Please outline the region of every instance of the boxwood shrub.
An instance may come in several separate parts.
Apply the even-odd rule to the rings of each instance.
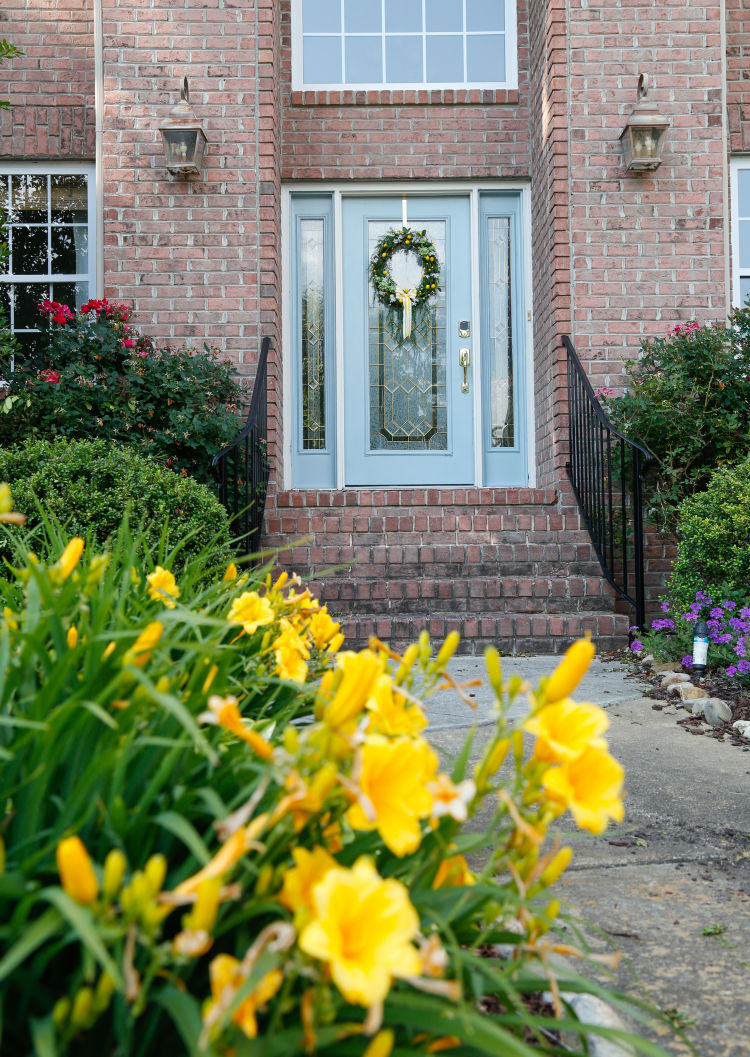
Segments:
[[[11,484],[17,510],[27,515],[31,526],[40,521],[39,503],[72,534],[83,536],[102,547],[117,534],[124,512],[129,509],[132,524],[143,524],[145,545],[154,553],[180,547],[172,567],[178,568],[209,545],[215,545],[217,565],[229,559],[229,523],[226,511],[208,487],[187,476],[181,476],[129,448],[112,444],[104,440],[37,440],[8,449],[0,449],[0,480]]]
[[[750,599],[750,455],[736,465],[720,469],[713,474],[705,491],[681,503],[678,525],[678,552],[670,585],[670,597],[675,612],[681,612],[694,600],[697,589],[706,592],[711,598],[726,597]]]

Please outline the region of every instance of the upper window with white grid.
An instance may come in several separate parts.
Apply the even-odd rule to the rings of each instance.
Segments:
[[[516,0],[293,0],[293,80],[295,89],[388,88],[517,88],[516,31]]]
[[[45,323],[38,306],[45,300],[58,301],[75,310],[95,293],[94,211],[94,166],[81,164],[38,164],[25,162],[0,164],[0,214],[5,220],[10,254],[6,263],[0,262],[0,301],[12,331],[23,349],[33,350]]]

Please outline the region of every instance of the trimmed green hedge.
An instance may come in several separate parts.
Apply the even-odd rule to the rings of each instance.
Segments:
[[[158,552],[167,522],[167,551],[184,541],[173,566],[177,569],[211,543],[215,545],[217,564],[229,559],[229,522],[225,509],[207,487],[188,476],[181,476],[130,449],[101,440],[63,440],[38,440],[9,449],[0,449],[0,480],[11,484],[16,509],[27,515],[32,526],[40,520],[38,502],[72,534],[93,538],[100,547],[116,535],[123,515],[127,510],[134,526],[142,523],[146,544],[152,552]]]
[[[680,508],[678,527],[678,553],[670,583],[670,595],[677,613],[694,601],[696,590],[703,590],[714,599],[728,597],[730,593],[750,599],[750,456],[734,466],[720,469],[713,474],[705,491],[683,502]]]

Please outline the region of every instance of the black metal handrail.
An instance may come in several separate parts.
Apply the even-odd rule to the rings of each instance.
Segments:
[[[267,369],[270,338],[266,337],[262,342],[246,424],[235,440],[211,459],[210,468],[217,481],[219,498],[232,518],[232,534],[237,546],[247,553],[258,551],[270,469],[267,447]]]
[[[565,467],[605,577],[615,590],[635,608],[635,623],[640,629],[645,623],[644,543],[642,492],[642,473],[653,457],[650,452],[615,429],[605,415],[569,338],[563,335],[562,342],[566,351],[569,413],[569,460]]]

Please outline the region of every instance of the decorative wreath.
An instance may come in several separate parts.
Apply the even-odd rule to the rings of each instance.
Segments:
[[[400,305],[403,310],[403,337],[407,338],[411,330],[411,314],[413,309],[423,305],[440,290],[439,279],[440,267],[436,250],[425,230],[417,231],[404,226],[401,230],[390,229],[377,244],[370,265],[370,274],[379,301],[392,313]],[[397,249],[413,253],[420,259],[423,273],[419,286],[413,289],[402,289],[396,286],[391,273],[391,260]]]

